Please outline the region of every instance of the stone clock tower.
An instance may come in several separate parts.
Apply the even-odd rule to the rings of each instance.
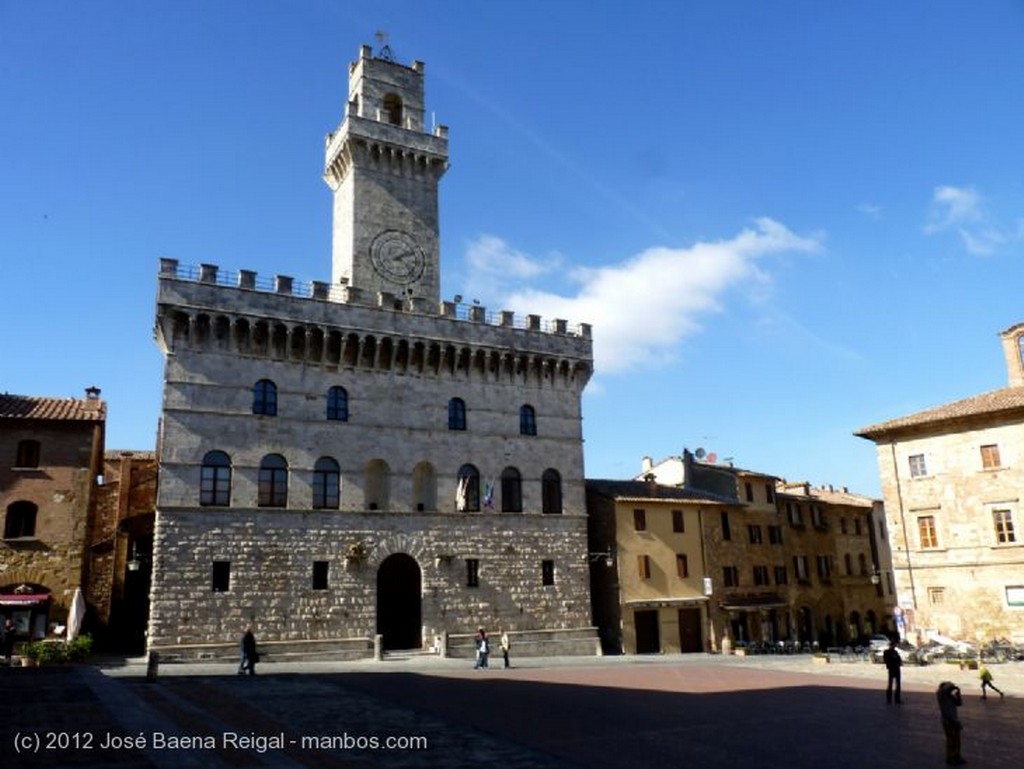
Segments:
[[[424,65],[418,61],[408,68],[384,56],[374,57],[370,46],[362,46],[359,60],[350,65],[347,115],[338,130],[327,137],[324,178],[334,192],[333,219],[332,281],[374,294],[381,291],[402,299],[417,298],[439,301],[440,264],[438,212],[438,183],[448,166],[447,129],[440,125],[431,134],[424,129]]]

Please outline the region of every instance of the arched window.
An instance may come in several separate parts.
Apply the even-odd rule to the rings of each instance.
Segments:
[[[384,111],[387,122],[394,125],[401,126],[403,115],[402,101],[398,95],[394,93],[389,93],[384,97],[383,104]]]
[[[536,416],[534,408],[527,404],[520,407],[520,435],[534,436],[537,434],[536,421]]]
[[[560,514],[563,512],[562,507],[562,498],[561,477],[557,470],[549,468],[542,475],[542,513],[547,514]]]
[[[40,443],[35,440],[27,439],[19,442],[17,448],[16,462],[15,466],[19,468],[36,468],[39,466],[40,454]]]
[[[414,467],[412,476],[413,486],[413,497],[414,509],[418,511],[436,511],[437,507],[436,492],[436,474],[431,462],[421,462]]]
[[[364,487],[364,499],[366,510],[387,510],[390,502],[390,467],[384,460],[374,459],[367,464],[365,472]]]
[[[322,457],[314,464],[312,491],[313,489],[313,509],[338,509],[340,502],[340,468],[336,460],[329,457]]]
[[[260,415],[273,416],[277,416],[277,387],[273,381],[266,379],[262,379],[255,383],[253,390],[253,400],[252,413]]]
[[[863,553],[858,554],[858,555],[858,562],[860,574],[862,576],[868,576],[868,569],[866,555]]]
[[[288,467],[286,460],[280,454],[269,454],[264,457],[260,465],[258,484],[258,506],[263,507],[285,507],[287,503]]]
[[[462,431],[466,430],[466,406],[464,401],[459,398],[453,398],[449,400],[448,417],[448,426],[450,430],[457,430]]]
[[[348,394],[345,388],[340,386],[332,386],[327,393],[327,405],[326,416],[327,420],[348,421],[349,416],[348,405]]]
[[[480,481],[479,472],[476,467],[471,464],[465,464],[458,470],[456,496],[456,510],[462,512],[476,512],[480,510]]]
[[[35,536],[36,517],[38,508],[34,503],[26,501],[18,501],[11,504],[7,507],[4,529],[4,539],[28,538]]]
[[[520,471],[513,467],[507,467],[502,471],[501,478],[501,508],[502,512],[522,512],[523,508],[522,503],[522,484]]]
[[[226,506],[230,505],[231,477],[232,471],[230,457],[222,451],[210,451],[204,456],[201,470],[200,487],[200,506]]]

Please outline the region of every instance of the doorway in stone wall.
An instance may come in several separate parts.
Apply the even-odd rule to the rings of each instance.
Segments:
[[[377,576],[377,633],[383,635],[383,650],[422,649],[421,569],[415,559],[403,552],[389,555],[381,564]]]

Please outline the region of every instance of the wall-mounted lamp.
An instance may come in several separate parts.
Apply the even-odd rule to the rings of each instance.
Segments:
[[[135,556],[135,544],[132,540],[129,550],[129,558],[126,564],[128,571],[137,572],[141,567],[141,561]]]
[[[615,557],[612,548],[609,548],[608,550],[600,552],[594,552],[588,553],[588,562],[595,563],[603,560],[606,567],[611,568],[614,564]]]
[[[440,568],[443,566],[448,566],[452,563],[454,555],[449,554],[439,554],[435,556],[435,567]]]

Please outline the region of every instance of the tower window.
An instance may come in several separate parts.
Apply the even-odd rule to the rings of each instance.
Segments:
[[[200,506],[228,506],[230,502],[231,480],[231,462],[229,456],[221,451],[210,451],[204,457],[201,469],[200,484]]]
[[[340,469],[337,461],[329,457],[322,457],[315,462],[313,474],[313,508],[318,509],[338,509],[340,500]]]
[[[384,97],[383,104],[384,118],[388,123],[398,126],[402,126],[403,122],[403,107],[401,99],[396,93],[389,93]]]
[[[520,409],[520,434],[534,437],[537,433],[535,409],[529,405],[523,405]]]
[[[501,477],[502,512],[522,512],[522,484],[520,471],[513,467],[508,467],[503,470]]]
[[[277,387],[273,381],[266,379],[262,379],[255,383],[253,390],[253,398],[252,413],[258,415],[273,416],[277,416]]]
[[[563,510],[562,503],[561,477],[557,470],[550,468],[543,472],[542,477],[542,514],[561,514]]]
[[[230,588],[230,581],[231,565],[230,561],[214,561],[212,565],[212,592],[227,592]]]
[[[474,558],[475,559],[466,559],[466,583],[467,587],[479,587],[479,560]]]
[[[329,561],[314,561],[312,573],[312,590],[328,590]]]
[[[555,579],[554,560],[543,560],[541,565],[542,567],[542,585],[547,586],[554,585]]]
[[[453,398],[449,400],[448,413],[448,426],[449,430],[466,431],[466,406],[464,401],[459,398]]]
[[[327,399],[326,418],[329,420],[344,421],[348,421],[349,416],[348,403],[348,394],[345,387],[335,386],[330,388],[327,393]]]
[[[287,462],[281,455],[273,454],[264,457],[260,465],[258,485],[258,506],[263,507],[285,507],[287,502],[288,468]]]
[[[470,463],[459,468],[456,495],[456,510],[460,512],[480,512],[480,477],[478,469]]]

